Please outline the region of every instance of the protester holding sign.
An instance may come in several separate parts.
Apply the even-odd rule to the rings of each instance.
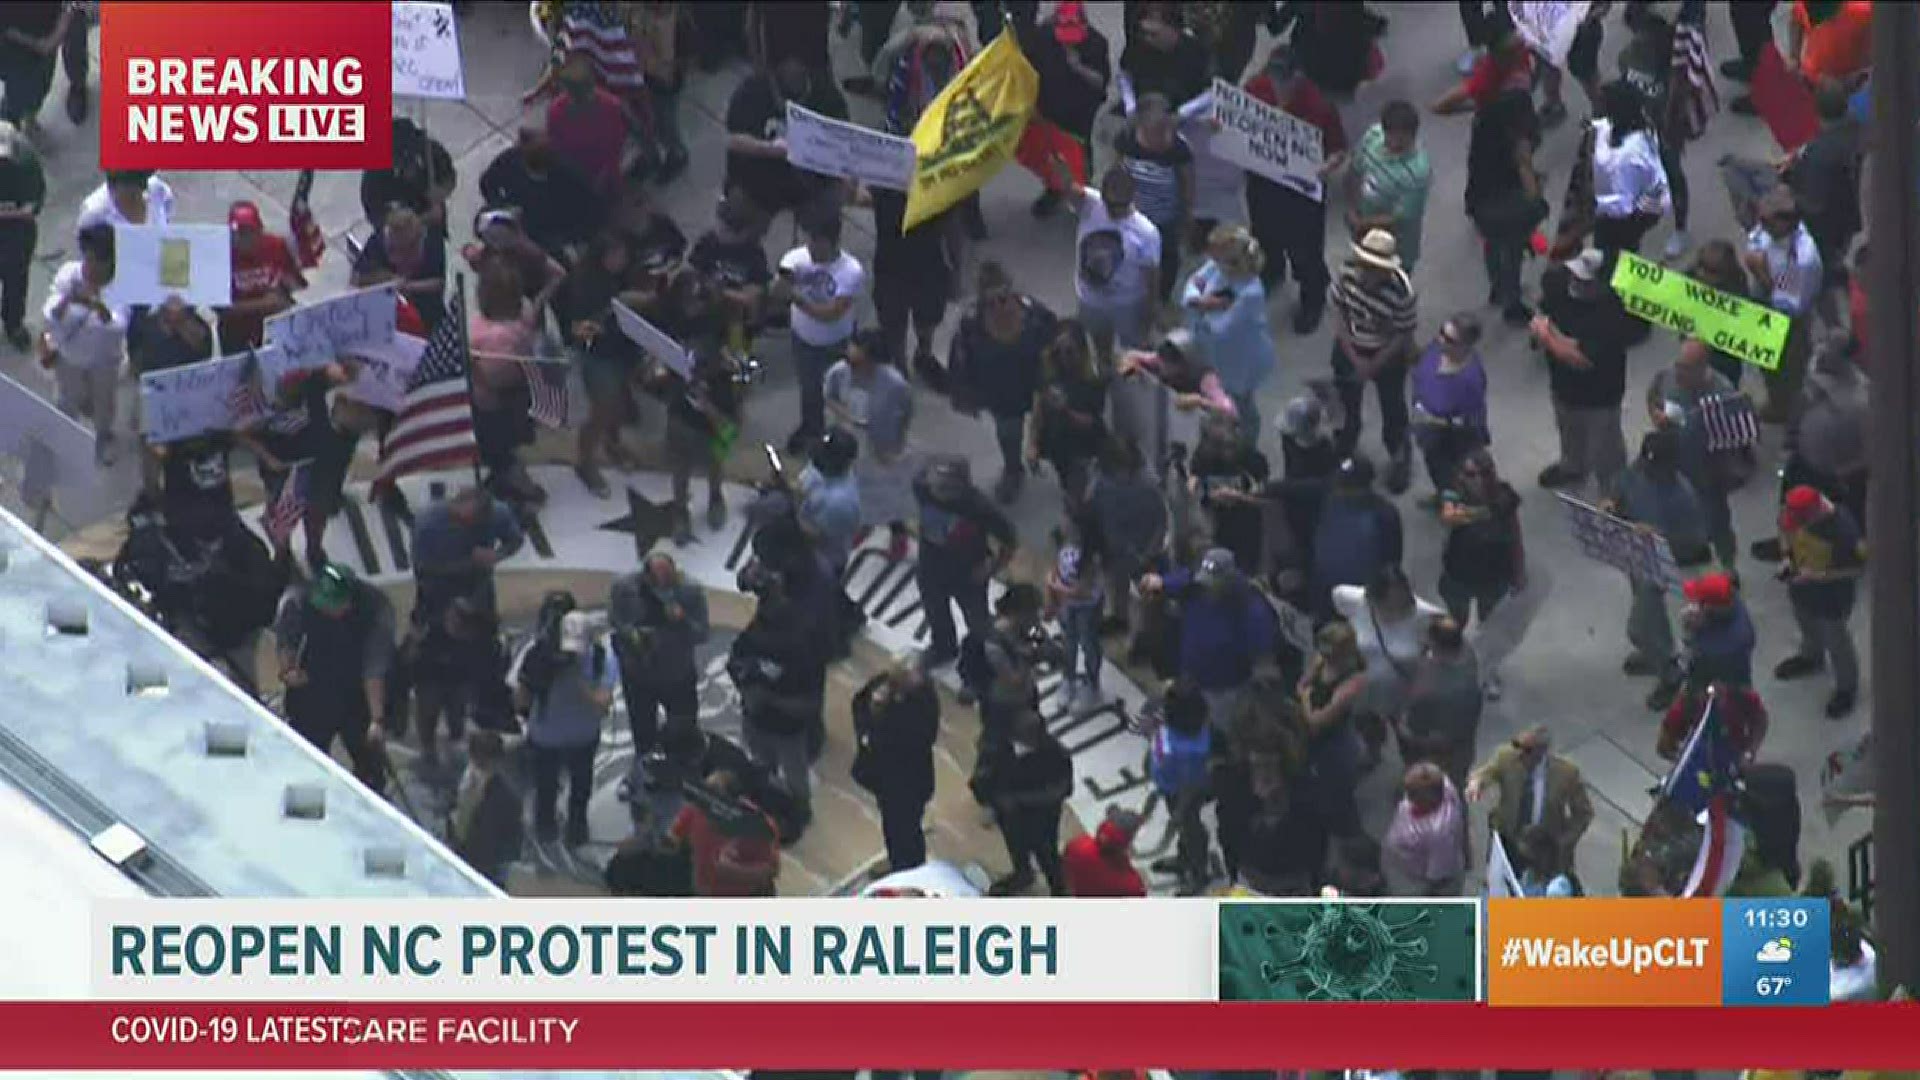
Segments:
[[[293,294],[308,284],[286,240],[266,232],[258,207],[250,201],[237,201],[229,209],[229,226],[232,232],[230,286],[233,303],[219,310],[219,331],[223,350],[230,353],[263,344],[265,320],[294,306]]]
[[[114,276],[114,237],[110,226],[96,225],[81,233],[80,258],[65,263],[55,274],[43,312],[46,326],[40,340],[40,363],[54,372],[58,387],[58,407],[69,416],[91,420],[95,432],[97,461],[106,466],[114,460],[117,384],[126,349],[129,316],[126,310],[109,307],[102,299],[102,291]]]
[[[736,88],[728,103],[725,120],[728,133],[725,194],[747,198],[767,221],[785,210],[799,211],[805,206],[830,201],[842,182],[795,169],[786,159],[787,102],[796,102],[816,113],[844,121],[849,116],[846,102],[829,77],[813,71],[803,59],[791,55],[779,61],[770,72],[752,74]]]
[[[1301,290],[1292,325],[1298,335],[1312,334],[1323,317],[1330,277],[1325,260],[1325,205],[1318,185],[1310,192],[1250,171],[1246,184],[1251,230],[1267,255],[1262,280],[1270,297],[1284,284],[1289,267]],[[1338,111],[1302,70],[1291,47],[1275,46],[1264,70],[1250,79],[1244,88],[1249,95],[1319,129],[1321,162],[1318,173],[1323,177],[1339,169],[1347,150],[1347,138]]]

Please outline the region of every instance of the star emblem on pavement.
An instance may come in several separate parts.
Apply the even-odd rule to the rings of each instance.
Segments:
[[[636,559],[644,559],[657,542],[672,535],[677,512],[672,503],[654,503],[629,487],[626,491],[628,502],[628,514],[597,527],[601,530],[630,533],[634,538]]]

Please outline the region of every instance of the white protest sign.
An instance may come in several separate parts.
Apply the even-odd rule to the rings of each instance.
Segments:
[[[186,439],[209,432],[240,429],[260,416],[267,400],[258,380],[277,350],[269,346],[250,354],[238,354],[142,374],[140,378],[143,435],[148,443],[156,445]]]
[[[226,225],[134,225],[120,224],[115,226],[115,276],[103,290],[103,300],[112,307],[162,303],[176,294],[195,306],[223,306],[231,303],[231,229]]]
[[[621,332],[651,357],[684,378],[691,377],[692,360],[683,345],[617,300],[612,303],[616,320]]]
[[[271,364],[262,353],[262,369],[270,387],[289,372],[321,367],[359,346],[386,344],[396,334],[396,303],[392,284],[348,293],[292,309],[265,321],[265,342],[278,347]]]
[[[463,70],[456,18],[450,4],[396,0],[392,5],[392,93],[397,96],[460,100],[465,98]]]
[[[1216,79],[1212,89],[1213,118],[1219,129],[1212,133],[1208,147],[1212,154],[1320,201],[1325,192],[1319,175],[1324,159],[1322,134],[1316,126],[1269,105],[1225,81]]]
[[[795,167],[826,175],[853,179],[869,186],[904,191],[909,187],[915,167],[915,146],[909,138],[893,136],[819,114],[792,102],[787,102],[787,160]]]
[[[343,395],[377,408],[398,412],[404,402],[409,382],[418,366],[426,346],[426,339],[398,332],[390,341],[356,348],[348,354],[358,367],[355,380],[340,390]]]
[[[1564,67],[1575,37],[1590,7],[1590,0],[1509,0],[1507,8],[1516,30],[1524,42],[1537,52],[1545,56],[1557,67]]]
[[[43,505],[55,485],[92,489],[105,472],[97,467],[95,456],[96,435],[90,427],[63,414],[48,400],[4,374],[0,374],[0,453],[18,457],[29,467],[22,493],[30,504]]]
[[[1621,570],[1637,581],[1658,585],[1664,589],[1679,589],[1681,576],[1665,537],[1650,528],[1640,526],[1563,493],[1555,493],[1568,511],[1569,524],[1574,538],[1585,556]]]

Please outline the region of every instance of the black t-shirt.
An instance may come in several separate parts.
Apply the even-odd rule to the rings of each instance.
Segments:
[[[665,269],[678,261],[686,251],[687,244],[684,234],[673,220],[664,214],[654,212],[639,230],[627,230],[636,264],[643,270],[657,272]]]
[[[1190,472],[1203,482],[1203,501],[1213,523],[1215,542],[1231,551],[1241,567],[1254,568],[1260,566],[1263,549],[1264,512],[1261,505],[1215,498],[1212,493],[1215,488],[1254,494],[1263,491],[1270,476],[1270,466],[1266,457],[1255,448],[1243,445],[1220,446],[1203,442],[1190,462]]]
[[[1443,552],[1443,568],[1445,575],[1470,586],[1493,586],[1511,582],[1520,543],[1520,527],[1518,517],[1520,498],[1510,485],[1501,483],[1485,506],[1489,513],[1485,519],[1452,528],[1448,534]],[[1465,498],[1456,492],[1449,497]]]
[[[368,170],[363,173],[360,194],[363,211],[368,221],[377,226],[383,221],[388,207],[396,203],[423,214],[430,208],[430,186],[455,186],[457,177],[454,161],[444,145],[428,136],[413,120],[394,118],[392,167],[384,170]],[[430,174],[434,185],[427,183]]]
[[[1077,373],[1056,377],[1043,387],[1036,399],[1040,412],[1039,449],[1049,460],[1088,460],[1097,454],[1105,434],[1104,416],[1109,382],[1105,377],[1083,377]],[[1089,422],[1078,424],[1070,414],[1077,414]]]
[[[587,242],[599,227],[603,216],[603,201],[571,165],[555,159],[542,175],[536,176],[527,169],[523,152],[516,146],[501,153],[487,168],[480,179],[481,194],[487,205],[519,207],[526,234],[550,254],[568,245]]]
[[[225,433],[213,433],[169,444],[162,466],[162,489],[170,519],[184,512],[189,515],[220,509],[231,510],[234,502],[229,469],[229,455],[233,440]]]
[[[1580,299],[1562,291],[1548,290],[1541,309],[1560,332],[1578,343],[1592,366],[1583,369],[1549,360],[1551,395],[1556,402],[1572,408],[1617,408],[1624,399],[1626,383],[1626,354],[1635,334],[1632,319],[1609,290],[1591,299]]]
[[[906,193],[885,189],[872,191],[872,207],[875,230],[875,250],[873,268],[876,290],[884,290],[894,283],[909,284],[914,295],[933,294],[943,298],[952,292],[952,268],[943,225],[950,210],[925,221],[909,232],[902,232],[906,205]]]
[[[333,429],[328,407],[327,396],[330,386],[328,380],[317,370],[295,376],[298,382],[291,401],[263,421],[253,434],[274,457],[287,464],[316,459],[330,451],[338,437]]]
[[[1470,134],[1465,200],[1468,212],[1473,213],[1476,207],[1507,197],[1523,189],[1517,162],[1517,151],[1523,140],[1537,145],[1538,125],[1531,98],[1526,91],[1509,91],[1474,114]]]
[[[721,289],[735,289],[755,285],[764,286],[772,280],[771,269],[763,245],[756,239],[729,240],[717,232],[709,231],[698,238],[688,257],[689,265],[705,274]]]
[[[399,281],[437,279],[442,285],[442,291],[425,295],[411,293],[406,297],[412,303],[428,330],[434,329],[446,314],[444,287],[447,275],[445,231],[437,226],[428,226],[423,244],[424,258],[420,265],[406,271],[397,269],[387,250],[384,230],[376,230],[367,242],[354,266],[355,274],[394,273]]]
[[[11,0],[4,4],[0,4],[0,35],[6,30],[16,30],[31,37],[44,38],[50,35],[57,27],[62,10],[67,6],[64,2],[24,2],[20,0]],[[6,45],[11,48],[19,48],[9,40]]]
[[[766,52],[765,63],[770,70],[786,57],[797,57],[810,68],[821,70],[829,67],[828,35],[832,20],[832,9],[824,0],[779,0],[779,2],[760,2],[753,5]]]
[[[789,206],[814,187],[838,181],[792,168],[786,160],[728,153],[725,187],[741,187],[762,210],[775,211]],[[727,132],[764,140],[784,138],[786,131],[786,99],[778,94],[769,75],[752,75],[740,84],[729,101],[726,117]],[[819,114],[842,120],[849,118],[846,101],[829,79],[816,74],[806,92],[791,100]]]
[[[1143,36],[1135,38],[1123,51],[1119,65],[1131,80],[1136,101],[1150,92],[1161,94],[1176,108],[1206,91],[1211,85],[1211,67],[1206,47],[1191,34],[1183,33],[1173,49],[1164,51],[1147,44]]]
[[[1099,86],[1086,82],[1067,65],[1068,48],[1055,39],[1051,26],[1039,25],[1021,33],[1022,48],[1040,76],[1036,108],[1042,117],[1067,131],[1082,135],[1090,134],[1099,109],[1105,100],[1107,87],[1111,80],[1111,59],[1107,38],[1089,26],[1086,40],[1070,48],[1082,64],[1103,76]]]

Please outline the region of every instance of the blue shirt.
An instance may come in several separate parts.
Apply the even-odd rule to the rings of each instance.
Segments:
[[[800,520],[818,536],[821,557],[835,569],[844,567],[849,557],[854,538],[861,524],[861,505],[857,481],[851,473],[835,478],[827,478],[810,464],[799,477],[802,497],[799,513]]]
[[[590,745],[598,741],[606,711],[591,699],[590,694],[595,689],[610,693],[621,684],[616,651],[597,639],[595,645],[572,658],[573,662],[559,671],[545,693],[535,701],[529,716],[527,738],[534,745],[551,748],[569,748]],[[519,663],[513,675],[517,681]],[[597,661],[599,668],[597,676],[594,669]]]
[[[1277,366],[1277,356],[1269,323],[1264,285],[1256,274],[1238,285],[1230,282],[1222,269],[1210,259],[1188,279],[1183,298],[1183,305],[1223,292],[1232,293],[1232,305],[1219,311],[1201,312],[1188,308],[1189,326],[1208,364],[1214,369],[1224,389],[1231,395],[1250,395],[1260,387]]]

